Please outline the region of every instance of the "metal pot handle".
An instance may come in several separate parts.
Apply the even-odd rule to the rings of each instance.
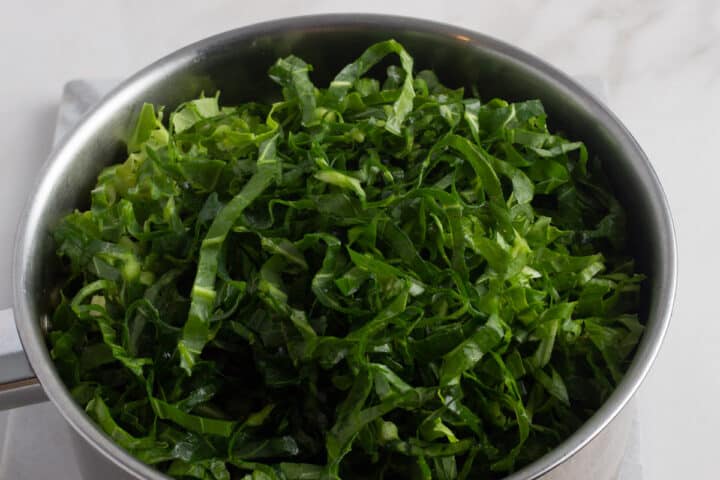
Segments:
[[[39,382],[28,363],[15,326],[13,313],[12,309],[0,310],[0,411],[47,401],[45,394]]]

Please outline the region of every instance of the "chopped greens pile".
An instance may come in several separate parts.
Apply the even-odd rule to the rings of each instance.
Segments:
[[[72,395],[111,438],[138,458],[176,478],[278,480],[353,479],[497,479],[544,454],[568,436],[602,404],[619,380],[644,329],[637,316],[641,278],[624,246],[624,213],[583,145],[549,132],[541,102],[483,101],[442,85],[433,71],[413,72],[413,58],[391,39],[371,46],[323,89],[312,84],[309,65],[293,55],[277,60],[268,73],[282,89],[282,101],[220,107],[218,95],[186,102],[163,120],[163,111],[145,104],[129,141],[127,161],[104,169],[92,193],[90,210],[68,214],[53,231],[59,253],[69,270],[48,333],[52,356]],[[370,69],[392,53],[401,60],[378,79]]]

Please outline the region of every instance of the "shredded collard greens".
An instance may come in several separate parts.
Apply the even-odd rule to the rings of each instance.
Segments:
[[[644,329],[637,316],[641,280],[626,249],[624,213],[583,144],[549,132],[541,102],[483,101],[442,85],[433,71],[413,72],[413,58],[394,40],[374,44],[322,89],[310,82],[311,66],[293,55],[277,60],[268,73],[282,89],[282,101],[221,107],[218,96],[189,100],[167,116],[150,104],[142,108],[123,163],[104,169],[91,193],[91,209],[68,214],[53,231],[59,253],[69,269],[49,335],[52,357],[73,396],[110,437],[138,458],[176,478],[265,480],[364,479],[496,479],[545,454],[570,434],[600,406],[618,382]],[[399,59],[380,80],[371,69],[390,55]]]

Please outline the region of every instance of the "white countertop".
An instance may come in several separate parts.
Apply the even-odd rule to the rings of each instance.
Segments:
[[[718,187],[712,184],[720,175],[720,157],[716,143],[720,137],[720,1],[700,0],[683,2],[667,0],[523,1],[478,0],[446,2],[391,1],[239,1],[119,0],[62,2],[13,0],[0,5],[3,20],[0,32],[0,164],[4,169],[0,200],[4,212],[14,212],[0,222],[0,309],[11,305],[10,284],[11,246],[21,207],[50,148],[59,97],[64,83],[76,77],[125,77],[163,55],[193,41],[221,31],[267,19],[303,14],[352,11],[402,14],[453,23],[497,37],[536,54],[570,74],[600,76],[607,80],[609,105],[634,134],[648,154],[666,190],[675,218],[679,241],[680,283],[674,318],[658,360],[640,392],[642,459],[646,479],[713,479],[717,470],[715,462],[720,410],[715,406],[720,394],[720,326],[714,300],[720,263],[715,245],[720,233],[720,217],[713,208]]]

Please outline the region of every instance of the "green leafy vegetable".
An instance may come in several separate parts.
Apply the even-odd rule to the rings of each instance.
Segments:
[[[68,214],[53,231],[67,274],[48,338],[53,360],[76,400],[111,438],[138,458],[177,478],[277,480],[498,478],[541,456],[567,437],[604,402],[625,371],[644,329],[638,316],[641,281],[625,246],[625,214],[583,144],[549,131],[543,106],[537,99],[516,103],[467,97],[462,89],[449,89],[430,71],[413,72],[413,59],[398,42],[390,40],[373,45],[338,73],[327,88],[313,85],[310,65],[293,55],[279,60],[268,71],[283,93],[277,102],[221,106],[218,95],[187,101],[164,119],[163,110],[145,104],[128,143],[127,161],[103,170],[91,195],[91,209]],[[384,78],[370,75],[388,55],[400,58]]]

